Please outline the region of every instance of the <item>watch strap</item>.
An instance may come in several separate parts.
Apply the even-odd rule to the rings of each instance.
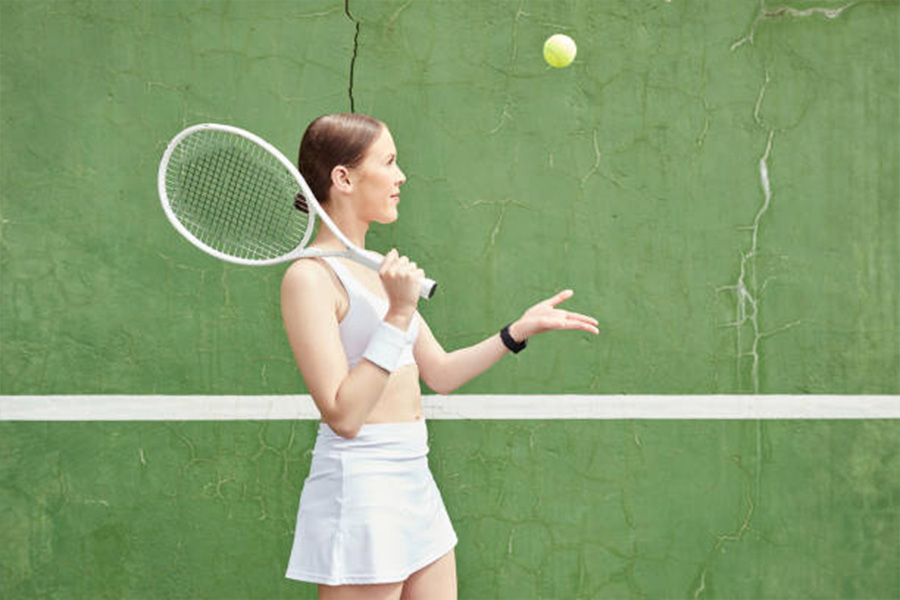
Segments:
[[[514,353],[518,353],[527,346],[527,339],[519,342],[513,339],[509,331],[510,324],[501,329],[500,334],[501,340],[508,350]]]

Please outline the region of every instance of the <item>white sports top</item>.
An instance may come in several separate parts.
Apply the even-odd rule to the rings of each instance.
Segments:
[[[389,305],[387,300],[378,296],[369,290],[354,277],[346,267],[333,257],[322,257],[336,274],[348,294],[349,307],[339,326],[342,344],[351,370],[361,361],[371,338],[387,312]],[[398,366],[404,366],[414,364],[413,346],[420,328],[418,311],[409,325],[407,336],[411,343],[403,352]]]

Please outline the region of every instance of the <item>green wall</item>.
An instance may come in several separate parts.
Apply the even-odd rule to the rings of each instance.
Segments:
[[[758,2],[660,1],[620,2],[360,2],[349,6],[360,33],[339,2],[2,2],[2,350],[2,393],[290,393],[301,385],[276,315],[281,267],[252,270],[216,262],[181,240],[162,217],[155,192],[156,167],[166,141],[187,124],[217,120],[250,128],[293,157],[306,123],[323,112],[353,108],[380,116],[393,129],[407,178],[399,223],[372,231],[371,246],[384,251],[396,243],[441,282],[441,295],[421,310],[449,348],[473,342],[563,286],[577,290],[571,305],[600,319],[603,337],[556,336],[537,344],[531,362],[494,370],[464,390],[473,393],[896,393],[900,390],[898,112],[900,7],[894,2],[859,3],[832,20],[820,15],[760,19]],[[564,29],[580,42],[574,66],[553,71],[540,58],[543,38]],[[759,165],[772,135],[768,164],[772,199],[758,223],[756,252],[750,230],[764,202]],[[730,48],[752,32],[753,42]]]
[[[457,551],[460,599],[602,598],[891,599],[900,594],[900,488],[900,421],[588,421],[430,422],[431,466],[460,539]],[[0,462],[3,599],[286,599],[315,598],[315,586],[284,580],[300,491],[314,442],[314,422],[293,423],[0,423],[4,449]]]
[[[293,156],[305,125],[318,114],[352,109],[377,115],[392,128],[407,177],[397,225],[373,229],[369,246],[384,251],[395,244],[425,266],[442,287],[420,310],[448,350],[478,341],[559,288],[575,288],[572,308],[598,317],[602,335],[548,335],[460,391],[475,394],[900,394],[900,2],[790,2],[721,0],[368,2],[0,1],[0,395],[106,394],[288,394],[305,392],[283,335],[277,298],[282,267],[243,268],[216,262],[182,240],[165,221],[156,196],[156,167],[167,140],[188,124],[212,120],[248,128]],[[897,421],[495,422],[431,422],[433,468],[459,532],[460,593],[462,598],[900,598],[900,433]],[[307,598],[313,587],[282,581],[300,486],[309,464],[313,423],[5,423],[0,424],[0,596],[12,598]],[[572,68],[553,71],[541,61],[542,40],[559,31],[575,37],[580,51]]]

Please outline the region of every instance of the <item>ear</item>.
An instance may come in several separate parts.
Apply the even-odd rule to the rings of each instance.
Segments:
[[[332,169],[331,176],[332,184],[337,191],[345,193],[349,193],[352,189],[353,184],[350,172],[344,165],[337,165]]]

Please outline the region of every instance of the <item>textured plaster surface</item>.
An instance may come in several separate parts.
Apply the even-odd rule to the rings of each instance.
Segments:
[[[217,262],[189,246],[166,224],[155,195],[156,166],[167,140],[189,123],[217,120],[250,129],[293,156],[304,126],[319,113],[353,110],[375,114],[392,128],[407,176],[398,224],[372,230],[372,248],[401,247],[441,282],[440,295],[420,309],[447,349],[478,341],[559,288],[575,288],[571,306],[602,321],[598,339],[575,334],[541,338],[462,391],[503,394],[900,393],[899,4],[895,2],[647,1],[351,2],[0,2],[0,394],[290,394],[304,391],[281,327],[277,292],[283,268],[240,268]],[[900,596],[899,430],[896,421],[460,422],[431,423],[431,464],[459,534],[460,598],[887,598]],[[283,581],[297,502],[314,440],[313,423],[0,423],[0,596],[14,598],[313,598],[315,588]],[[575,37],[580,53],[571,68],[553,71],[540,60],[541,43],[556,31]]]

